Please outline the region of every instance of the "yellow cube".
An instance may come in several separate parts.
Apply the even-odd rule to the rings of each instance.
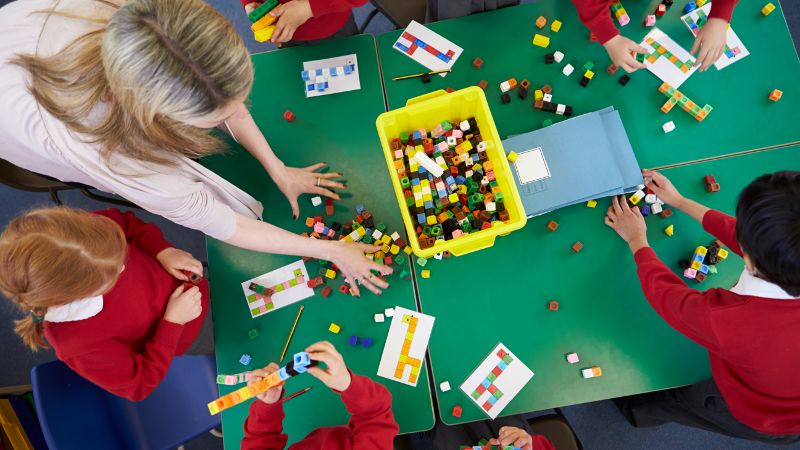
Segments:
[[[334,279],[336,277],[336,273],[335,271],[331,269],[327,269],[325,273],[325,276],[330,279]]]
[[[593,78],[594,74],[594,72],[590,70],[587,70],[584,75],[587,78],[591,80]]]
[[[587,202],[586,206],[590,208],[595,208],[597,205],[597,201],[595,200],[591,200]]]
[[[341,327],[337,324],[335,323],[331,323],[328,329],[331,333],[336,334],[337,334],[341,331]]]
[[[707,255],[707,248],[702,246],[697,246],[694,252],[694,254],[705,256]]]
[[[544,94],[542,90],[540,89],[538,89],[534,91],[534,100],[543,100],[543,96]]]
[[[271,25],[254,32],[254,36],[255,40],[259,42],[264,42],[270,39],[273,34],[275,30],[275,25]]]
[[[767,16],[773,12],[775,8],[775,6],[770,2],[765,5],[761,10],[762,15]]]
[[[430,270],[422,270],[421,273],[422,278],[423,278],[427,279],[430,278]]]
[[[548,47],[550,42],[550,38],[542,35],[536,34],[532,42],[534,45],[539,46],[544,48]]]
[[[559,32],[562,25],[562,22],[558,20],[554,20],[551,24],[551,28],[550,26],[551,31],[555,32]]]
[[[507,159],[512,163],[516,162],[518,156],[519,155],[512,151],[510,151],[507,156]]]
[[[697,270],[701,269],[702,263],[698,261],[692,261],[690,268]]]
[[[727,250],[720,248],[718,251],[717,256],[719,260],[723,260],[727,258],[729,256],[729,252]]]

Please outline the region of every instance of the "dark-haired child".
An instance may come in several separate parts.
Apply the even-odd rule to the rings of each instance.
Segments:
[[[667,203],[693,217],[730,249],[744,259],[744,269],[736,285],[731,289],[713,288],[703,292],[690,288],[658,258],[647,242],[645,222],[638,208],[630,208],[624,198],[614,198],[604,221],[629,244],[638,268],[638,273],[645,296],[656,312],[674,328],[708,350],[713,378],[690,386],[619,399],[618,405],[630,423],[640,428],[674,422],[740,438],[780,444],[800,441],[800,297],[800,171],[786,171],[760,176],[743,190],[739,196],[735,218],[683,197],[666,177],[657,172],[643,171],[648,187]]]

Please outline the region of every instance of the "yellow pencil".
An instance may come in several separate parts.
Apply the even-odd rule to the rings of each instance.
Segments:
[[[295,320],[288,337],[280,358],[279,363],[284,359],[285,355],[291,340],[297,324],[305,305],[301,305],[299,309]]]
[[[394,81],[412,78],[420,77],[426,75],[434,75],[444,73],[451,72],[451,69],[448,69],[444,70],[422,73],[396,77],[391,80]]]

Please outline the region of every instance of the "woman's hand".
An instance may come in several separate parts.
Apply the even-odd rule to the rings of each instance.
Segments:
[[[273,387],[262,393],[257,395],[258,399],[268,404],[273,404],[279,400],[283,390],[283,382],[277,386]],[[269,375],[279,370],[279,366],[274,362],[262,369],[257,369],[252,371],[250,380],[248,382],[248,386],[254,384]]]
[[[379,251],[381,246],[341,241],[328,241],[332,247],[331,255],[325,259],[333,262],[341,270],[342,274],[350,284],[353,295],[360,296],[359,284],[365,287],[377,295],[381,295],[381,290],[386,288],[390,285],[371,272],[373,270],[385,275],[391,274],[394,270],[388,266],[378,264],[366,257],[364,253],[373,253]]]
[[[612,203],[607,212],[604,223],[616,231],[628,244],[634,254],[640,248],[648,246],[646,234],[646,224],[639,208],[631,208],[628,204],[625,196],[612,197]]]
[[[283,43],[290,41],[298,27],[300,26],[313,16],[309,0],[293,0],[278,6],[269,13],[274,17],[279,17],[275,26],[275,30],[270,40],[274,44],[278,47]]]
[[[346,366],[342,356],[329,341],[322,341],[311,345],[305,351],[309,353],[310,359],[325,363],[326,369],[317,366],[308,368],[308,373],[317,378],[330,388],[340,392],[347,390],[351,382],[351,376]]]
[[[526,431],[515,427],[505,426],[500,428],[498,437],[489,440],[489,445],[499,445],[501,448],[510,445],[520,448],[522,450],[532,450],[533,440],[531,436]]]
[[[342,177],[342,173],[326,173],[316,172],[320,169],[326,167],[327,163],[322,162],[303,168],[298,168],[283,166],[282,170],[269,172],[278,187],[288,200],[291,206],[293,218],[296,220],[299,215],[298,197],[305,193],[325,196],[337,200],[341,199],[339,195],[328,188],[347,189],[344,184],[333,179]]]
[[[156,256],[156,258],[162,266],[169,274],[178,279],[184,281],[190,280],[185,274],[180,271],[185,270],[203,276],[203,267],[201,262],[196,259],[188,252],[172,247],[160,251]]]
[[[699,67],[699,71],[703,72],[707,70],[722,56],[726,43],[727,31],[728,23],[722,19],[718,18],[710,18],[700,30],[690,51],[693,54],[700,50],[694,65],[695,67]]]
[[[617,35],[606,42],[603,45],[607,51],[609,56],[613,63],[624,70],[629,73],[636,71],[638,69],[643,69],[646,67],[643,63],[637,62],[631,53],[647,53],[646,49],[628,38],[621,35]]]

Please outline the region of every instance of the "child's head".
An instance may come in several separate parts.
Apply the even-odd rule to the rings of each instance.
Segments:
[[[126,238],[120,226],[106,217],[80,210],[58,207],[31,211],[12,220],[0,237],[0,291],[23,310],[28,316],[15,322],[15,330],[29,347],[35,350],[44,345],[42,321],[34,321],[33,315],[43,317],[48,308],[104,293],[112,287],[122,269],[126,254]]]
[[[741,248],[761,277],[779,286],[791,296],[800,296],[800,171],[782,171],[772,174],[762,175],[748,185],[740,194],[736,211],[737,220],[736,233]]]

